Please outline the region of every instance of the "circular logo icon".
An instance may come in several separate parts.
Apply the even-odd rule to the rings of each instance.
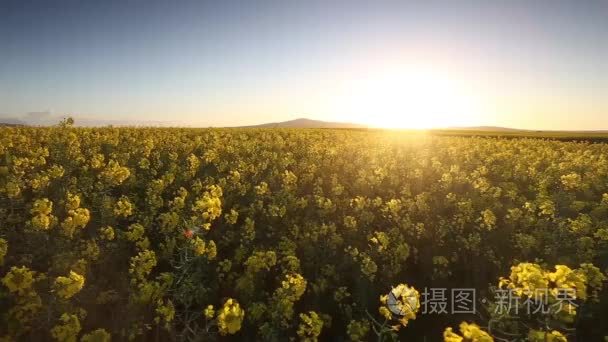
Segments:
[[[404,316],[408,313],[416,312],[419,304],[415,289],[405,288],[393,288],[389,293],[387,299],[387,304],[389,311],[396,315],[400,316]]]

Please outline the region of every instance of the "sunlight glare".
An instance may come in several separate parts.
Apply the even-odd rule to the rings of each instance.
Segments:
[[[341,120],[366,124],[373,127],[388,128],[409,128],[420,129],[470,125],[479,121],[480,109],[464,85],[430,68],[418,66],[412,67],[387,68],[381,72],[373,73],[345,82],[340,94],[333,103],[333,112],[337,114]]]

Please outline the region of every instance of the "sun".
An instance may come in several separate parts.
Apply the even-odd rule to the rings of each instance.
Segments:
[[[409,128],[420,129],[470,125],[478,120],[480,113],[479,106],[475,103],[475,99],[465,85],[458,81],[429,67],[415,66],[386,68],[380,72],[372,72],[343,83],[339,94],[335,99],[332,111],[337,115],[339,120],[363,123],[373,127],[388,128]]]

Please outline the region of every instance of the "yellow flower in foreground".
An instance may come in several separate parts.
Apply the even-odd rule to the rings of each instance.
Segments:
[[[528,336],[528,340],[532,342],[567,342],[567,338],[563,334],[558,331],[554,330],[550,332],[544,331],[534,330],[530,330]]]
[[[574,271],[567,266],[563,265],[555,265],[555,272],[549,273],[547,274],[547,278],[555,285],[555,289],[551,290],[553,295],[557,296],[559,290],[567,289],[572,290],[576,290],[576,297],[579,299],[586,300],[587,295],[586,290],[586,280],[584,275],[578,272]]]
[[[389,309],[385,306],[381,306],[379,309],[379,313],[387,320],[393,319],[392,318],[393,316]]]
[[[399,317],[399,321],[403,326],[407,325],[408,321],[416,318],[416,314],[419,310],[420,306],[420,294],[416,289],[405,284],[399,284],[390,291],[388,295],[384,295],[379,298],[382,305],[379,310],[381,315],[387,319],[391,319],[395,315]]]
[[[480,328],[480,327],[473,323],[469,324],[463,321],[460,325],[460,330],[465,339],[478,342],[488,342],[493,341],[493,338],[487,333]]]
[[[548,289],[548,281],[543,270],[539,265],[532,263],[522,263],[511,267],[511,273],[508,279],[501,278],[498,286],[502,288],[505,286],[510,289],[513,289],[515,293],[519,296],[526,294],[534,293],[537,290]]]
[[[453,332],[452,328],[450,327],[448,327],[444,332],[443,336],[444,338],[444,342],[461,342],[463,341],[463,337]]]
[[[444,342],[462,342],[466,341],[469,342],[494,342],[494,338],[484,331],[476,324],[463,322],[460,325],[460,331],[462,335],[458,335],[452,331],[452,328],[448,327],[444,332]]]
[[[212,319],[215,315],[214,305],[208,305],[203,312],[205,317],[208,319]]]
[[[241,325],[244,317],[244,310],[240,306],[236,300],[232,299],[228,299],[224,304],[220,311],[218,315],[218,324],[219,330],[221,335],[232,334],[236,333],[241,329]]]

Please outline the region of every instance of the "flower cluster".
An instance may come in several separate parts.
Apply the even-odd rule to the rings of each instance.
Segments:
[[[112,226],[105,226],[101,228],[100,229],[100,235],[102,238],[103,239],[109,241],[114,240],[115,236],[115,232]]]
[[[157,264],[157,261],[155,252],[150,250],[145,250],[140,252],[135,256],[131,258],[129,273],[133,277],[133,281],[143,281],[152,270]]]
[[[511,274],[508,279],[504,278],[500,278],[499,287],[507,287],[513,289],[519,297],[525,293],[532,294],[537,290],[548,289],[548,281],[546,272],[539,265],[531,263],[521,263],[511,267]]]
[[[113,212],[116,217],[127,217],[132,215],[134,209],[132,204],[129,200],[129,198],[125,196],[121,196],[119,200],[115,204]]]
[[[206,242],[202,239],[197,236],[190,240],[191,245],[195,255],[200,256],[206,255],[207,258],[211,260],[215,258],[217,254],[217,248],[215,243],[213,240]]]
[[[24,295],[31,290],[35,280],[35,272],[30,270],[26,266],[18,267],[13,266],[9,272],[2,278],[2,283],[8,288],[9,292],[13,293],[17,293],[19,295]]]
[[[444,342],[492,342],[495,340],[488,333],[484,331],[477,325],[472,323],[462,322],[460,325],[460,335],[453,332],[451,327],[446,328],[443,335],[444,339]]]
[[[215,312],[214,307],[213,305],[209,305],[204,309],[203,314],[206,319],[213,319],[214,315],[215,317]]]
[[[118,185],[122,183],[129,177],[131,173],[128,167],[121,166],[116,160],[110,160],[103,171],[100,174],[100,178],[109,185],[114,186]]]
[[[90,213],[88,209],[84,208],[76,208],[76,209],[68,211],[68,216],[61,224],[63,234],[71,238],[77,229],[81,229],[85,227],[90,220]]]
[[[281,287],[277,290],[280,292],[279,297],[282,297],[286,299],[290,299],[294,301],[299,299],[303,295],[306,288],[307,283],[305,279],[299,274],[289,274],[285,276],[285,280],[281,281]]]
[[[577,173],[573,172],[566,175],[561,176],[560,178],[561,182],[564,187],[565,188],[569,190],[577,189],[582,183],[582,181],[581,176]]]
[[[111,340],[111,334],[106,331],[107,330],[101,329],[97,329],[93,331],[82,336],[80,340],[82,342],[110,342]]]
[[[217,316],[218,325],[220,334],[225,335],[230,334],[234,334],[241,329],[241,325],[245,315],[244,311],[236,300],[229,298],[224,304],[220,310]]]
[[[511,289],[519,296],[533,296],[538,293],[538,290],[547,290],[551,296],[556,297],[561,290],[566,289],[570,289],[575,291],[573,300],[577,299],[585,301],[588,297],[588,291],[595,292],[602,287],[602,283],[606,278],[596,267],[590,264],[582,264],[580,268],[574,270],[565,265],[556,265],[553,272],[543,269],[540,265],[531,263],[521,263],[511,268],[511,273],[509,278],[500,278],[499,287]]]
[[[59,276],[55,280],[53,286],[53,290],[58,297],[65,299],[69,299],[77,293],[83,288],[85,281],[83,276],[71,270],[68,277]]]
[[[39,199],[34,202],[31,210],[31,214],[34,215],[31,220],[32,226],[36,229],[42,230],[46,230],[50,228],[54,220],[54,216],[51,215],[53,204],[51,201],[46,198],[42,198],[44,199]]]
[[[172,322],[175,316],[175,309],[173,303],[169,300],[165,301],[158,299],[157,304],[155,311],[156,314],[155,321],[158,324],[163,323],[168,330],[169,328],[169,323]]]
[[[365,320],[359,321],[351,320],[347,327],[347,333],[349,337],[352,341],[366,341],[365,337],[367,336],[370,330],[370,325],[369,321]]]
[[[549,332],[531,329],[527,337],[529,342],[568,342],[567,338],[560,332],[555,330]]]
[[[222,204],[221,199],[222,193],[222,189],[217,186],[213,185],[208,187],[203,196],[194,203],[192,210],[200,216],[204,222],[202,226],[206,230],[210,229],[210,222],[214,220],[220,216],[222,212]]]
[[[320,316],[314,311],[309,312],[300,314],[300,323],[298,327],[297,334],[300,337],[301,341],[305,341],[310,342],[317,341],[318,337],[321,333],[324,323]]]
[[[60,323],[51,329],[51,335],[56,341],[77,342],[77,337],[81,330],[81,325],[78,316],[71,314],[64,313],[60,318]]]
[[[416,319],[416,314],[420,308],[420,294],[416,289],[405,284],[400,284],[395,287],[386,295],[383,295],[379,298],[382,305],[378,308],[380,313],[385,319],[389,320],[396,318],[403,327],[407,326],[409,320],[413,320]],[[399,325],[394,328],[398,329]]]
[[[512,267],[509,278],[500,278],[498,288],[502,291],[506,289],[522,299],[529,310],[520,310],[509,305],[504,313],[499,310],[489,310],[494,312],[493,319],[496,325],[508,330],[504,331],[497,329],[497,333],[503,333],[515,336],[518,331],[528,331],[527,339],[531,341],[566,341],[566,337],[559,331],[574,323],[579,306],[590,300],[595,301],[607,277],[591,264],[581,264],[579,269],[572,269],[565,265],[556,265],[554,271],[546,269],[537,264],[531,263],[521,263]],[[498,303],[493,303],[490,307],[497,307]],[[522,322],[520,325],[512,323]],[[530,304],[535,306],[530,309]]]

